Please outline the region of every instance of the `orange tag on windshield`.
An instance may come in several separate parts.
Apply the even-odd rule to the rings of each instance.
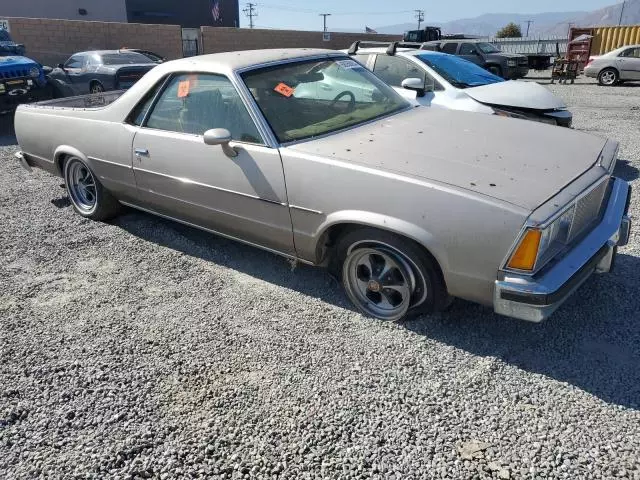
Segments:
[[[290,87],[284,83],[280,83],[274,88],[274,92],[275,91],[286,97],[291,97],[294,93],[294,89]]]
[[[189,94],[190,88],[190,84],[189,80],[185,80],[187,81],[180,81],[178,87],[178,95],[177,93],[178,98],[184,98],[188,96]]]

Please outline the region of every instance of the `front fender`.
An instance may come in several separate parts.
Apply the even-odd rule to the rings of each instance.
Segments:
[[[334,212],[328,215],[323,223],[319,226],[318,230],[314,236],[315,240],[315,247],[314,251],[318,251],[319,244],[331,228],[340,225],[352,224],[366,226],[388,231],[413,240],[428,250],[433,256],[444,272],[449,270],[449,263],[445,248],[436,238],[431,232],[422,227],[398,218],[371,212],[355,210],[346,210]]]

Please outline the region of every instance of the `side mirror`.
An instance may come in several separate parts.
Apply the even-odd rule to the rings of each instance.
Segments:
[[[42,68],[45,75],[49,75],[53,70],[53,68],[49,66],[43,66],[43,68]]]
[[[232,158],[237,156],[238,152],[233,148],[229,145],[232,140],[232,136],[230,132],[226,129],[220,128],[207,130],[204,134],[204,143],[208,145],[214,146],[218,145],[222,147],[223,152],[229,157]]]
[[[64,70],[65,70],[64,64],[60,63],[57,66],[57,68]]]
[[[425,94],[425,85],[423,80],[419,78],[408,78],[403,80],[401,84],[402,88],[409,90],[416,91],[418,97],[423,97]]]

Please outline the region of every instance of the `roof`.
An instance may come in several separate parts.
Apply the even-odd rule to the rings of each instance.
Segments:
[[[164,65],[171,65],[173,69],[181,67],[187,69],[196,68],[226,70],[236,70],[268,63],[286,60],[303,59],[308,57],[323,56],[344,56],[345,54],[336,50],[303,48],[297,49],[277,49],[253,50],[219,53],[186,58],[165,63]]]

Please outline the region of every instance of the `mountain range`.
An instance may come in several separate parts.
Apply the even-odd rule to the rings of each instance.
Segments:
[[[526,35],[527,21],[532,20],[529,33],[530,36],[566,36],[570,26],[585,27],[595,26],[618,25],[622,12],[622,24],[631,25],[640,24],[640,0],[627,0],[623,12],[621,3],[590,12],[582,11],[543,13],[526,15],[520,14],[486,14],[473,18],[469,18],[446,22],[433,22],[427,21],[426,24],[442,27],[443,33],[462,33],[481,36],[491,36],[507,24],[513,21],[521,26],[524,35]],[[378,33],[397,34],[418,28],[415,23],[407,23],[374,28]]]

